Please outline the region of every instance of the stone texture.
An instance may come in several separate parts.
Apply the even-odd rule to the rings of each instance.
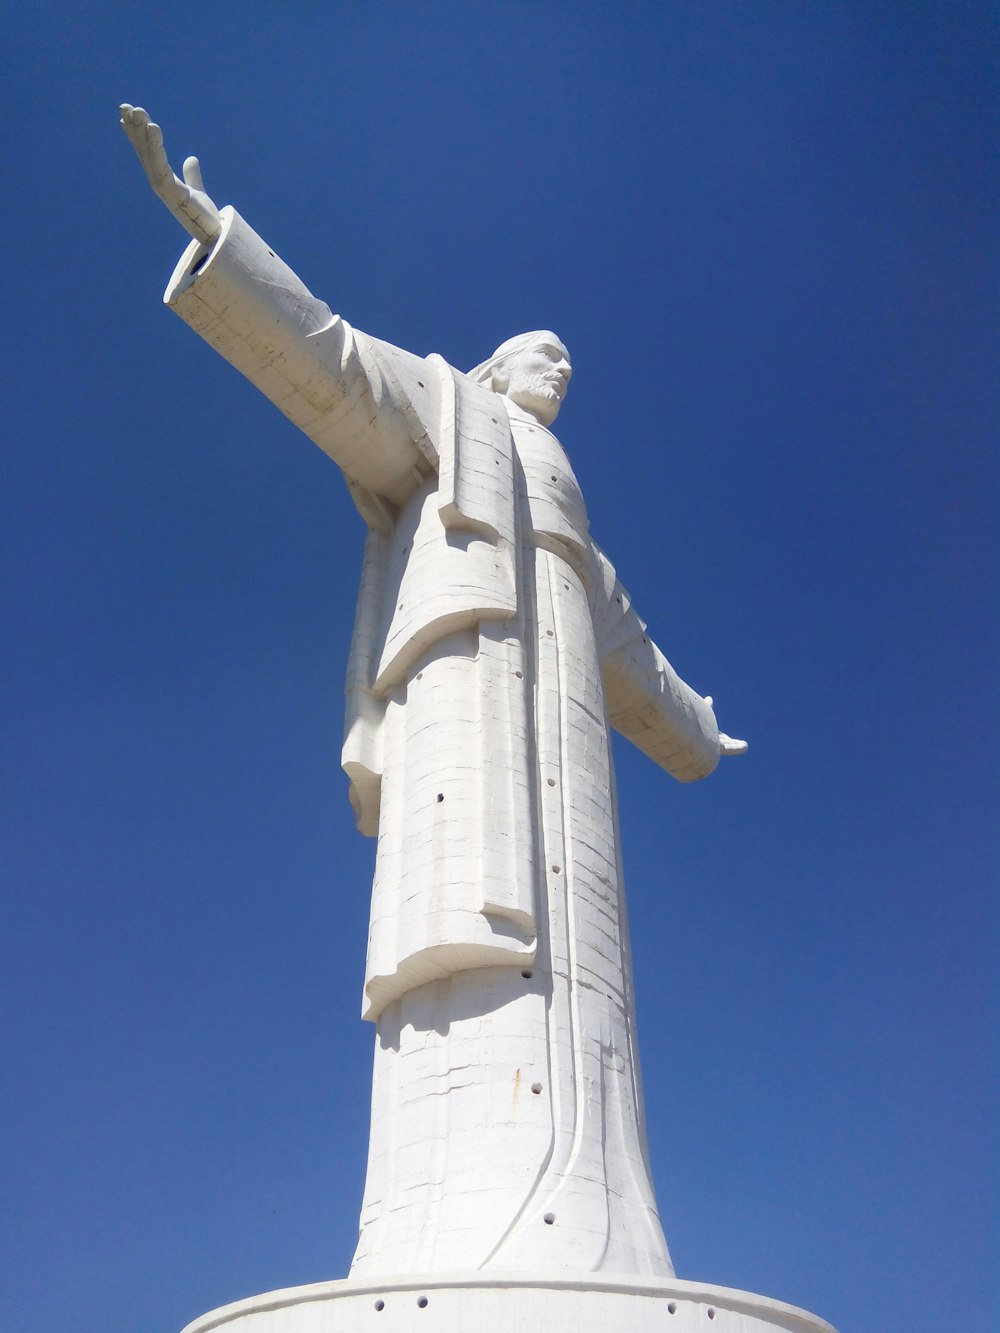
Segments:
[[[378,837],[363,1012],[377,1024],[369,1169],[353,1275],[509,1267],[673,1274],[656,1209],[646,1150],[608,719],[682,782],[705,776],[719,763],[720,741],[711,704],[677,677],[650,639],[606,557],[591,539],[586,507],[566,452],[549,429],[571,374],[567,351],[550,331],[523,335],[468,377],[435,358],[419,359],[357,331],[317,300],[232,209],[225,208],[214,244],[193,243],[176,268],[164,300],[322,447],[344,471],[369,530],[348,683],[344,760],[361,829]]]
[[[829,1324],[795,1307],[737,1290],[675,1279],[639,1280],[610,1275],[584,1283],[554,1274],[540,1274],[529,1279],[500,1271],[485,1278],[466,1275],[424,1275],[388,1283],[331,1282],[264,1294],[208,1313],[187,1326],[182,1333],[212,1333],[213,1329],[244,1333],[422,1333],[496,1333],[500,1330],[517,1330],[521,1333],[604,1333],[624,1329],[631,1333],[835,1333]]]
[[[551,429],[573,373],[566,347],[550,330],[520,334],[466,375],[435,356],[421,358],[358,331],[317,298],[230,206],[219,210],[205,193],[195,158],[173,176],[157,128],[140,109],[124,106],[121,121],[158,195],[194,238],[167,284],[166,304],[259,389],[339,466],[368,532],[347,680],[343,760],[359,830],[378,839],[362,1011],[376,1026],[370,1151],[359,1242],[349,1280],[265,1295],[201,1317],[187,1333],[234,1325],[244,1333],[430,1328],[705,1329],[820,1333],[822,1321],[761,1297],[676,1281],[657,1212],[647,1155],[610,735],[613,726],[682,783],[699,779],[746,745],[719,733],[711,700],[681,680],[648,635],[610,561],[591,536],[586,506],[568,457]]]

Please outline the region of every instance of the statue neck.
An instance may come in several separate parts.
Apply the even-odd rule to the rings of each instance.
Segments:
[[[541,410],[537,410],[521,405],[506,395],[502,395],[507,409],[508,415],[512,418],[539,426],[549,431],[555,419],[554,415],[550,420],[545,419],[548,414]]]

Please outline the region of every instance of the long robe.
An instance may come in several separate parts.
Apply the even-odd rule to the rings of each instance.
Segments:
[[[433,358],[420,359],[355,331],[313,296],[235,212],[226,208],[223,234],[213,247],[192,245],[179,262],[164,299],[339,464],[369,531],[347,682],[344,764],[360,829],[378,837],[363,1009],[377,1025],[370,1153],[354,1275],[522,1267],[669,1275],[673,1272],[654,1201],[645,1140],[609,728],[616,727],[683,782],[707,775],[718,761],[718,734],[710,704],[678,678],[646,633],[612,567],[590,538],[583,498],[560,442],[527,414]]]

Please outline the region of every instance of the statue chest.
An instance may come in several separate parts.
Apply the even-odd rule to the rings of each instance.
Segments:
[[[520,420],[511,413],[511,424],[516,452],[521,465],[520,502],[523,536],[553,537],[581,548],[587,547],[589,524],[581,490],[564,449],[552,433],[537,423]]]

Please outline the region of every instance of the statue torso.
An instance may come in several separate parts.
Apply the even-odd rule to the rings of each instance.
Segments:
[[[523,535],[528,538],[549,537],[582,549],[588,545],[588,520],[581,490],[563,447],[551,432],[507,399],[507,408],[517,455],[520,461],[523,477]]]

